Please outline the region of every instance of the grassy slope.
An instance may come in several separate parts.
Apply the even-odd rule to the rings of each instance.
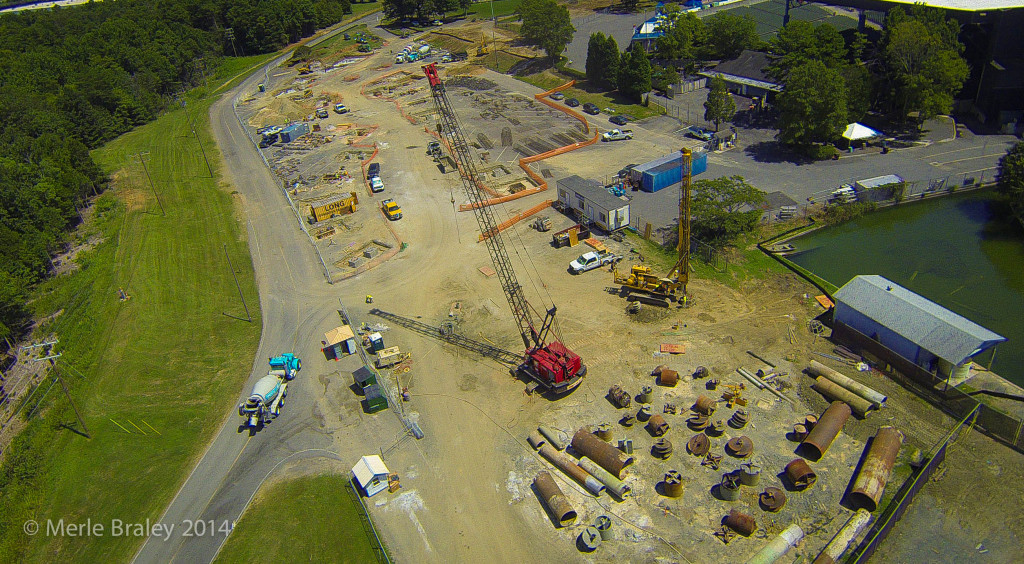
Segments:
[[[639,120],[653,115],[657,115],[663,112],[659,106],[653,104],[648,107],[635,103],[614,91],[585,90],[586,81],[578,81],[576,86],[562,91],[566,98],[577,98],[582,106],[575,108],[580,111],[583,104],[594,103],[604,112],[605,108],[611,107],[619,114],[628,114]],[[540,73],[524,76],[515,77],[533,85],[547,90],[569,82],[573,78],[551,70],[547,70]]]
[[[48,281],[39,287],[33,307],[38,317],[65,309],[47,328],[60,336],[63,358],[81,371],[85,378],[68,374],[68,383],[92,435],[91,441],[57,426],[75,421],[64,400],[53,393],[46,399],[53,407],[22,436],[3,469],[7,481],[0,496],[0,561],[83,561],[126,561],[143,542],[142,538],[69,538],[27,537],[21,531],[24,519],[51,519],[136,522],[159,516],[227,416],[232,415],[234,398],[248,375],[261,330],[258,300],[245,233],[225,183],[210,177],[183,110],[178,108],[94,152],[94,156],[107,172],[123,177],[96,207],[105,210],[91,227],[105,236],[105,241],[81,260],[82,267],[77,273]],[[225,90],[227,79],[268,57],[230,61],[206,87],[190,95],[189,108],[217,175],[219,156],[208,128],[208,110],[215,97],[199,98],[208,89]],[[225,256],[226,244],[254,320],[251,324],[225,315],[245,316]],[[147,165],[167,215],[162,216],[140,165],[128,163],[131,154],[146,152]],[[122,304],[117,299],[117,288],[124,288],[132,300]],[[134,431],[130,435],[116,426],[111,419]],[[136,431],[129,419],[147,432]]]
[[[237,524],[215,561],[219,563],[286,562],[293,561],[367,563],[377,561],[360,521],[361,509],[345,490],[346,478],[336,475],[301,478],[269,486],[247,510]]]

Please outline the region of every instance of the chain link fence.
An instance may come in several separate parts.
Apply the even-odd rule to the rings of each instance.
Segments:
[[[678,244],[678,234],[677,227],[673,225],[669,226],[657,227],[640,216],[632,216],[630,222],[630,227],[642,237],[666,249],[674,252]],[[690,253],[692,257],[700,260],[718,272],[727,272],[729,268],[728,257],[718,249],[711,245],[698,239],[691,237]]]

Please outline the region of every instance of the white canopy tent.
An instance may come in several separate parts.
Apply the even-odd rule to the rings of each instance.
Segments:
[[[848,125],[842,135],[842,137],[850,141],[856,141],[881,136],[881,133],[868,127],[858,123],[854,123]]]

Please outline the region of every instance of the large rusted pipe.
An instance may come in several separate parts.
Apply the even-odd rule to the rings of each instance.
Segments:
[[[812,375],[824,377],[866,399],[877,407],[881,407],[887,400],[886,396],[828,367],[817,361],[812,360],[808,369]]]
[[[549,445],[545,444],[539,450],[540,454],[546,459],[585,487],[589,491],[595,495],[599,495],[605,488],[600,482],[575,463],[571,461],[569,457],[557,451]]]
[[[842,401],[850,405],[851,409],[861,417],[865,417],[869,411],[874,408],[874,404],[849,390],[822,376],[818,376],[811,387],[828,398],[834,400]]]
[[[593,461],[585,457],[581,457],[579,465],[581,467],[606,486],[607,490],[622,500],[632,492],[630,487]]]
[[[536,477],[534,481],[535,487],[547,506],[548,509],[562,527],[570,525],[576,520],[577,514],[547,471],[541,471]]]
[[[791,524],[785,529],[775,538],[749,559],[746,564],[772,564],[777,560],[784,555],[803,538],[804,533],[800,527],[795,524]]]
[[[634,462],[634,458],[626,455],[608,443],[601,440],[584,427],[577,431],[572,440],[571,445],[576,452],[591,459],[618,479],[621,479],[623,469]]]
[[[836,564],[848,547],[851,541],[866,527],[870,520],[870,512],[863,509],[859,509],[837,533],[813,562],[813,564]]]
[[[828,449],[851,414],[851,407],[844,402],[836,401],[831,404],[820,417],[817,423],[804,440],[800,447],[806,455],[814,460],[819,460]]]
[[[879,429],[867,452],[864,462],[854,481],[850,499],[852,505],[874,512],[877,507],[877,503],[883,494],[893,466],[905,436],[893,427],[887,426]]]

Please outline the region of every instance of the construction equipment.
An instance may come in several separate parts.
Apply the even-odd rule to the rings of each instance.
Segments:
[[[480,178],[454,109],[449,100],[444,86],[438,74],[436,62],[422,67],[428,79],[436,110],[440,119],[439,134],[446,136],[452,155],[456,159],[465,192],[473,206],[477,222],[511,310],[516,320],[525,348],[522,363],[516,368],[517,374],[535,381],[537,386],[557,394],[566,393],[578,387],[587,371],[582,359],[558,340],[552,327],[557,309],[554,305],[546,311],[542,319],[527,301],[522,287],[517,279],[505,249],[504,237],[499,230],[491,208],[485,205],[480,187]],[[549,332],[556,338],[548,342]]]
[[[381,206],[382,210],[388,219],[394,221],[402,218],[402,211],[399,205],[392,199],[385,199]]]
[[[692,176],[692,152],[685,147],[681,151],[681,164],[682,170],[681,193],[679,204],[678,260],[666,277],[658,277],[648,265],[633,265],[627,275],[621,275],[613,268],[613,279],[615,284],[619,284],[628,299],[636,299],[630,295],[634,293],[645,294],[649,297],[643,301],[666,307],[680,298],[685,296],[689,270],[690,234],[690,195]]]
[[[268,374],[256,382],[248,399],[237,407],[239,415],[246,418],[244,425],[254,429],[259,428],[278,416],[283,405],[287,392],[288,381],[294,379],[301,367],[301,360],[291,353],[286,353],[269,359],[270,370]]]

